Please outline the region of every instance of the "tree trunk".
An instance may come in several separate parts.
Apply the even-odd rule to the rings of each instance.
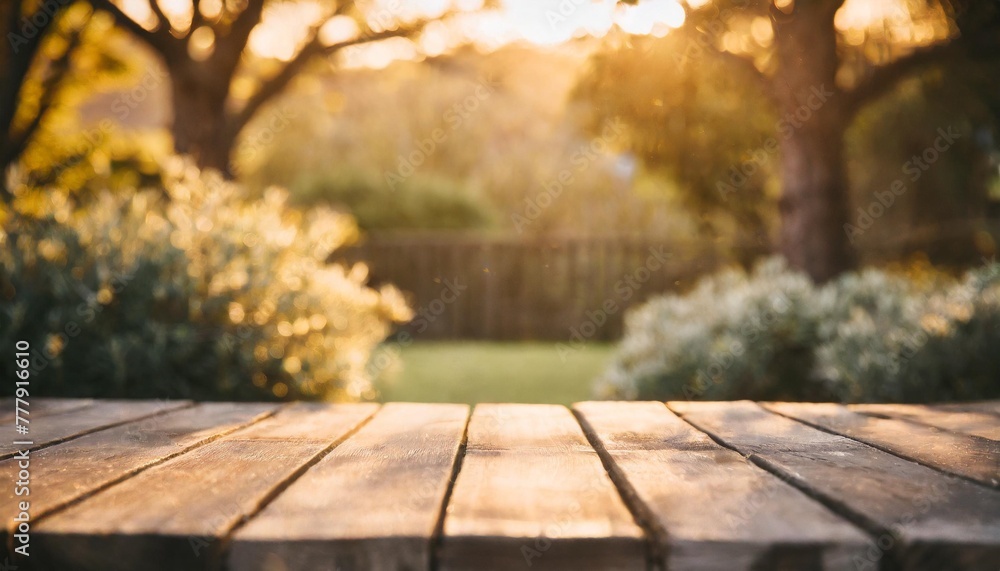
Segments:
[[[781,250],[792,267],[805,271],[814,281],[821,283],[855,267],[857,258],[845,231],[849,210],[849,196],[843,148],[847,117],[842,93],[836,88],[836,75],[839,64],[833,16],[842,0],[817,0],[813,2],[796,2],[794,13],[776,18],[775,44],[779,66],[775,82],[781,120],[779,127],[781,154],[782,195],[780,205],[782,219]]]
[[[843,153],[843,126],[824,124],[795,129],[783,142],[781,165],[783,190],[780,205],[782,219],[781,242],[782,252],[793,267],[803,270],[817,282],[821,283],[855,267],[856,259],[845,229],[848,219],[849,196]]]
[[[213,76],[206,66],[187,63],[189,67],[171,69],[173,118],[172,129],[175,151],[192,157],[199,168],[210,168],[218,171],[226,178],[233,178],[230,157],[237,136],[231,118],[226,112],[226,102],[228,91],[228,77]]]

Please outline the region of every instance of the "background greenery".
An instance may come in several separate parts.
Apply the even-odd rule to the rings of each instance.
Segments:
[[[371,350],[388,334],[392,323],[409,319],[411,313],[398,291],[388,285],[376,290],[365,286],[367,270],[362,264],[349,267],[325,263],[330,253],[358,236],[351,217],[320,208],[304,213],[288,207],[286,194],[273,188],[259,201],[245,201],[243,189],[178,159],[164,169],[165,187],[100,192],[81,206],[59,187],[45,188],[41,200],[26,194],[7,214],[0,238],[0,344],[13,347],[18,340],[30,343],[33,396],[184,398],[245,400],[278,399],[356,400],[375,396],[365,369]],[[13,379],[15,362],[7,359],[0,370]]]
[[[823,286],[815,286],[804,274],[790,270],[776,257],[758,265],[752,273],[732,269],[704,279],[689,294],[661,296],[635,311],[627,318],[625,335],[610,368],[598,382],[600,395],[614,398],[726,400],[735,399],[862,402],[926,402],[979,399],[999,396],[1000,346],[1000,264],[993,263],[974,270],[957,279],[924,266],[886,271],[873,268],[846,274]]]
[[[592,379],[606,367],[612,355],[612,346],[604,344],[589,344],[563,357],[554,343],[426,342],[403,347],[390,343],[379,350],[391,354],[397,362],[383,371],[376,383],[380,399],[386,401],[437,402],[504,402],[568,404],[590,399],[592,395]]]

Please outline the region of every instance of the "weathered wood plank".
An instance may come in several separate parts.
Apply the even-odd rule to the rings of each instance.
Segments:
[[[944,429],[954,432],[976,436],[1000,442],[1000,417],[982,412],[956,411],[943,411],[924,405],[892,404],[859,404],[849,406],[850,410],[873,416],[899,419]]]
[[[0,459],[9,458],[20,450],[34,450],[107,428],[191,405],[190,401],[140,401],[111,400],[99,402],[91,406],[43,417],[36,422],[28,422],[29,434],[17,437],[19,441],[32,441],[31,445],[20,446],[13,444],[13,440],[0,441]]]
[[[466,452],[445,516],[439,568],[446,571],[519,569],[570,570],[589,568],[608,570],[646,569],[644,534],[621,499],[600,460],[570,412],[560,405],[477,405],[470,421]]]
[[[181,453],[209,439],[229,432],[272,413],[278,406],[273,404],[255,404],[209,403],[178,410],[90,434],[30,453],[30,496],[16,496],[14,486],[0,487],[0,512],[5,519],[5,529],[12,529],[19,502],[30,500],[30,512],[33,522],[102,488],[123,480],[153,464]],[[0,481],[16,482],[21,460],[16,457],[0,462]],[[10,540],[6,530],[3,536],[5,545]]]
[[[21,416],[30,419],[64,413],[91,406],[96,402],[92,399],[50,398],[27,398],[29,405],[20,407],[29,413]],[[4,397],[0,402],[0,424],[12,423],[16,417],[15,405],[15,397]]]
[[[283,409],[275,415],[149,469],[43,521],[33,532],[35,559],[56,570],[74,566],[112,571],[148,570],[209,569],[218,565],[220,541],[240,521],[256,512],[285,483],[375,412],[378,404],[337,405],[299,404]]]
[[[692,570],[755,570],[764,569],[855,570],[854,560],[865,555],[867,535],[781,479],[750,463],[741,455],[718,444],[670,412],[662,403],[589,402],[574,405],[583,425],[610,466],[616,481],[656,535],[663,568]]]
[[[247,524],[235,532],[229,547],[228,568],[235,571],[282,569],[286,571],[322,569],[391,570],[427,569],[430,565],[432,537],[440,519],[443,502],[461,444],[469,409],[464,405],[387,403],[367,424],[303,474]]]
[[[857,570],[877,569],[883,558],[887,558],[901,570],[995,571],[1000,557],[1000,492],[964,479],[950,476],[842,436],[831,434],[767,411],[752,402],[731,403],[670,402],[670,408],[698,427],[788,480],[878,535],[876,542],[870,545],[865,558],[856,562]]]
[[[765,408],[827,430],[861,441],[899,456],[957,475],[969,478],[994,487],[1000,487],[1000,443],[977,437],[965,435],[900,420],[872,417],[853,412],[841,405],[832,403],[764,403]]]
[[[943,411],[978,412],[996,415],[1000,416],[1000,400],[993,400],[991,401],[965,402],[961,403],[952,403],[929,405],[934,409]]]

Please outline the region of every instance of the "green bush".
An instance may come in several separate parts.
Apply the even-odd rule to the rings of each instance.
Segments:
[[[370,351],[388,334],[391,322],[409,318],[409,311],[395,289],[374,290],[365,286],[366,268],[324,264],[330,252],[355,238],[357,230],[350,217],[321,208],[304,213],[287,206],[284,192],[272,189],[259,201],[243,202],[240,188],[179,161],[169,167],[164,188],[98,194],[85,209],[74,210],[66,196],[50,188],[44,205],[24,191],[13,209],[5,213],[0,238],[0,345],[11,348],[18,339],[31,343],[32,394],[99,397],[177,397],[201,399],[238,399],[293,398],[351,400],[373,396],[365,370]],[[12,378],[13,361],[3,362],[5,378]]]
[[[870,268],[816,288],[804,275],[788,270],[782,261],[773,258],[758,266],[750,275],[731,269],[706,279],[687,295],[669,295],[655,299],[627,315],[626,333],[611,367],[598,381],[599,395],[612,398],[681,399],[839,400],[846,402],[917,402],[986,398],[1000,395],[1000,267],[995,264],[970,272],[961,281],[939,276],[917,279]]]
[[[466,229],[487,227],[491,220],[490,209],[486,202],[464,187],[448,179],[436,176],[414,175],[391,186],[379,174],[357,169],[346,168],[303,175],[290,187],[293,201],[301,205],[329,205],[342,208],[354,216],[363,230],[422,229]]]

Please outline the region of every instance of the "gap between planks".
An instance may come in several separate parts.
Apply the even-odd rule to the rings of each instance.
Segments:
[[[610,478],[618,495],[641,529],[650,556],[646,567],[656,569],[661,549],[657,540],[656,517],[648,513],[646,507],[629,493],[630,485],[624,476],[618,477],[610,464],[611,459],[601,452],[601,447],[595,443],[596,434],[592,434],[576,407],[569,409],[590,446],[597,454],[603,468]],[[746,458],[759,468],[783,482],[790,484],[820,504],[872,534],[885,530],[880,524],[846,505],[842,506],[836,501],[787,476],[781,468],[754,453],[745,453],[692,422],[682,412],[679,417],[696,431],[705,435],[717,444]],[[340,445],[351,438],[372,420],[380,408],[376,408],[371,414],[345,434],[299,467],[290,475],[277,483],[244,518],[229,528],[221,537],[220,559],[224,561],[229,543],[234,535],[302,476]],[[432,570],[440,567],[440,549],[445,538],[443,532],[445,520],[456,482],[465,462],[468,452],[468,437],[471,417],[467,414],[442,500],[438,506],[436,523],[430,537],[429,564]],[[184,450],[137,469],[113,481],[71,500],[67,504],[48,511],[41,518],[47,517],[114,485],[122,482],[141,472],[199,448],[240,429],[249,427],[290,407],[277,407],[244,425],[220,432]],[[855,441],[901,459],[929,468],[935,468],[893,451],[878,447],[867,441],[854,438],[757,405],[764,411],[777,417],[782,417],[810,428]],[[95,429],[90,432],[74,436],[69,439],[130,423],[140,423],[143,419],[173,412],[196,405],[185,406]]]
[[[485,404],[477,406],[469,422],[467,451],[445,519],[441,568],[451,571],[512,569],[526,566],[548,570],[574,570],[588,567],[632,571],[648,569],[644,530],[638,526],[576,418],[565,406],[533,404]]]
[[[30,445],[25,449],[34,452],[92,434],[132,423],[143,421],[169,413],[194,407],[196,403],[189,401],[98,401],[85,406],[54,411],[40,416],[48,423],[39,431],[31,432],[29,418],[29,435],[17,436],[14,440],[37,442]],[[12,458],[21,450],[5,442],[0,444],[0,461]],[[106,422],[101,418],[109,414],[117,416],[112,420]],[[13,415],[7,420],[14,420]],[[40,431],[41,438],[37,437]]]
[[[372,420],[311,467],[263,509],[232,534],[224,560],[229,568],[242,570],[280,568],[299,570],[343,565],[350,569],[426,569],[430,564],[435,532],[441,518],[443,499],[450,482],[469,412],[467,405],[394,403],[383,405]],[[412,482],[419,482],[422,486],[415,495]]]
[[[224,532],[220,539],[218,551],[215,556],[218,560],[218,567],[223,569],[233,535],[237,532],[270,504],[282,493],[310,469],[328,455],[338,446],[353,436],[368,424],[383,406],[378,405],[370,414],[341,436],[330,443],[327,447],[297,469],[286,478],[275,485],[258,504],[239,521]]]
[[[663,571],[662,563],[667,555],[656,537],[667,537],[667,531],[657,523],[657,519],[650,508],[641,501],[624,474],[615,468],[613,459],[604,447],[600,444],[598,435],[584,419],[580,410],[576,407],[581,403],[574,403],[570,410],[591,446],[597,453],[604,468],[619,494],[620,498],[632,515],[636,523],[643,531],[647,557],[647,571]]]
[[[1000,443],[990,439],[926,425],[903,419],[868,416],[834,403],[757,403],[765,410],[833,435],[847,438],[947,475],[965,479],[976,484],[996,489],[1000,487]],[[914,440],[920,443],[914,446]]]
[[[624,403],[591,402],[574,404],[600,454],[608,456],[609,471],[620,480],[616,482],[648,522],[647,530],[658,542],[661,567],[668,569],[727,569],[745,571],[763,569],[811,569],[840,570],[849,568],[851,558],[861,554],[869,537],[860,529],[789,484],[788,479],[753,464],[741,453],[720,445],[705,430],[679,418],[661,402]],[[763,496],[769,501],[756,503]]]
[[[745,455],[761,467],[773,473],[787,472],[795,486],[830,509],[879,538],[874,560],[860,562],[868,569],[878,568],[879,562],[911,570],[957,569],[995,571],[1000,548],[1000,496],[994,489],[931,468],[842,435],[817,429],[804,422],[777,414],[749,401],[725,403],[689,403],[677,401],[667,405],[693,425],[700,426],[719,443]],[[770,441],[778,431],[797,433],[794,447],[776,446]],[[818,453],[825,450],[841,457],[841,461],[833,466]],[[893,486],[894,493],[876,492],[884,486]],[[910,495],[900,496],[900,489],[918,499],[914,504]],[[885,538],[891,540],[887,547],[880,545]]]
[[[429,571],[436,571],[440,570],[444,538],[444,523],[450,501],[468,449],[468,431],[472,413],[474,409],[470,409],[466,419],[461,440],[444,496],[439,510],[437,523],[433,532],[430,552]]]
[[[280,409],[282,405],[275,405],[269,408],[257,403],[256,407],[262,409],[244,421],[237,420],[215,426],[215,431],[201,439],[197,440],[175,452],[156,457],[147,462],[128,467],[102,481],[93,483],[78,493],[74,489],[68,495],[40,508],[35,507],[32,522],[33,528],[41,525],[45,520],[77,505],[99,493],[132,478],[138,474],[185,454],[217,439],[271,417]],[[131,425],[139,425],[155,417],[170,418],[179,414],[189,413],[213,404],[198,404],[193,403],[189,406],[182,406],[170,409],[157,414],[149,415],[82,434],[70,439],[47,445],[37,451],[45,454],[52,450],[58,450],[62,446],[72,446],[89,438],[97,438],[103,435],[111,435]],[[0,543],[8,555],[13,554],[13,535],[10,528],[14,522],[8,520],[0,531]],[[0,460],[0,465],[14,461],[10,458]]]
[[[362,405],[333,415],[321,405],[291,404],[270,406],[272,414],[254,419],[230,430],[219,431],[214,439],[152,466],[112,487],[93,494],[90,499],[52,516],[40,525],[36,542],[41,543],[43,569],[98,568],[113,570],[150,569],[218,569],[221,565],[219,546],[227,531],[281,491],[280,486],[289,476],[300,473],[315,455],[343,438],[343,434],[379,410],[377,405]],[[219,475],[224,474],[248,486],[226,486],[197,502],[201,481],[220,483]],[[252,468],[269,458],[284,458],[292,462],[266,462],[261,472]],[[194,500],[189,511],[176,508]],[[244,405],[251,413],[261,405]],[[237,505],[240,513],[228,513],[232,505]],[[153,494],[147,503],[142,502],[151,489]]]
[[[984,411],[942,411],[926,405],[906,404],[856,404],[847,406],[852,411],[879,418],[903,420],[914,423],[937,428],[955,433],[976,436],[990,440],[1000,442],[1000,418]]]
[[[758,467],[781,480],[793,486],[815,501],[823,505],[835,513],[869,533],[875,535],[884,533],[885,529],[874,520],[863,514],[853,511],[847,506],[828,497],[800,481],[766,459],[753,452],[746,453],[736,446],[726,441],[712,432],[692,422],[685,413],[671,406],[669,401],[665,404],[668,409],[693,428],[705,434],[715,443],[744,457]],[[803,424],[796,419],[788,419]],[[765,410],[768,414],[776,414]],[[759,403],[753,402],[758,407]]]

